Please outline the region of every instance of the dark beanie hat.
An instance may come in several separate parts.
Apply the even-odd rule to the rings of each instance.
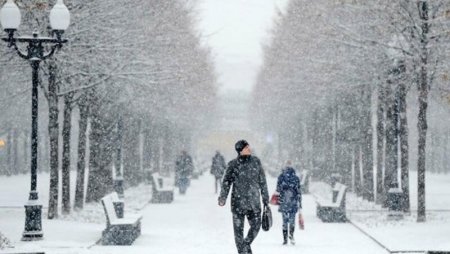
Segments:
[[[235,149],[237,152],[238,153],[239,153],[248,145],[250,144],[245,140],[239,140],[235,145]]]

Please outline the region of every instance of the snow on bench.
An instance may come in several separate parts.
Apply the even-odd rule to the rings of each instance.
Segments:
[[[331,201],[325,200],[321,198],[316,199],[317,206],[316,213],[317,217],[321,219],[324,222],[346,222],[345,198],[347,189],[347,186],[339,183],[336,183],[333,189],[333,193]]]
[[[141,233],[141,222],[142,216],[138,214],[128,214],[122,218],[119,218],[116,211],[115,204],[120,201],[116,192],[114,192],[103,197],[101,201],[105,212],[107,223],[106,229],[102,233],[102,245],[131,245],[134,241]]]
[[[150,178],[152,186],[152,196],[151,203],[170,203],[173,201],[174,197],[174,189],[173,184],[169,183],[171,179],[164,177],[160,176],[158,173],[154,173],[150,175]]]

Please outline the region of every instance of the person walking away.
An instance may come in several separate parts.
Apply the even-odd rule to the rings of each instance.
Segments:
[[[219,206],[224,206],[231,187],[232,188],[231,201],[231,209],[233,220],[235,243],[239,254],[252,254],[251,245],[258,233],[261,227],[261,197],[265,207],[269,202],[269,196],[265,174],[260,161],[256,156],[251,155],[251,150],[248,142],[244,140],[240,140],[235,145],[235,149],[238,153],[238,157],[229,162],[223,180],[221,190],[218,200]],[[244,227],[245,217],[249,221],[250,227],[245,239],[244,237]]]
[[[177,158],[175,168],[175,183],[178,188],[179,186],[179,190],[180,194],[185,194],[186,191],[190,183],[190,176],[192,175],[193,171],[193,161],[191,156],[184,150],[182,150],[181,155]]]
[[[221,155],[219,151],[216,151],[216,153],[214,157],[212,159],[211,171],[210,172],[215,178],[215,184],[214,182],[215,188],[215,192],[217,195],[218,190],[220,189],[221,183],[222,178],[226,168],[226,165],[224,157]]]
[[[286,167],[282,171],[278,178],[277,182],[277,186],[276,190],[279,194],[280,205],[279,206],[279,212],[282,213],[283,224],[282,228],[283,236],[283,245],[286,245],[288,240],[288,228],[289,230],[289,239],[291,244],[295,244],[294,234],[295,228],[295,220],[296,214],[302,207],[302,199],[300,182],[299,178],[296,174],[295,170],[292,166],[292,162],[288,161]]]

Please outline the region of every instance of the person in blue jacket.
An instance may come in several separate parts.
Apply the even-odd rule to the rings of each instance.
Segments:
[[[279,193],[279,210],[282,214],[283,222],[283,245],[287,245],[288,233],[288,227],[289,229],[289,239],[291,244],[295,244],[294,234],[295,226],[295,220],[296,214],[302,207],[302,199],[300,181],[299,177],[296,174],[295,170],[292,166],[292,162],[288,161],[286,167],[282,171],[278,178],[276,191]]]

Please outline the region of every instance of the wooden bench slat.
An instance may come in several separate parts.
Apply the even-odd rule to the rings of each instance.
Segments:
[[[169,179],[159,176],[159,174],[155,173],[151,174],[150,173],[150,178],[153,192],[151,202],[154,203],[170,203],[173,201],[174,197],[174,188],[172,185],[168,184],[169,180]],[[162,181],[162,187],[160,186],[159,181]]]
[[[320,198],[316,199],[317,205],[317,209],[316,213],[319,218],[324,222],[346,222],[345,203],[345,197],[347,189],[347,186],[346,186],[337,182],[333,189],[333,192],[338,191],[335,202],[331,201],[326,201]],[[333,198],[334,196],[336,194],[333,194]]]
[[[125,216],[125,218],[118,218],[114,206],[114,202],[120,201],[116,192],[111,193],[103,197],[101,201],[104,209],[107,221],[107,225],[106,229],[102,233],[102,243],[105,245],[131,245],[134,240],[140,235],[141,231],[141,223],[142,215],[137,214],[133,214]]]

